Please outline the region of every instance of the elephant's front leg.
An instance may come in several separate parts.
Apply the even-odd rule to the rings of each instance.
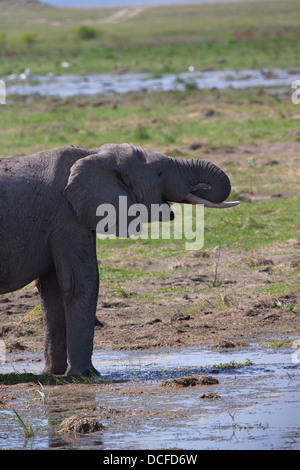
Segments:
[[[44,372],[51,374],[65,374],[67,367],[67,352],[66,339],[65,316],[63,300],[62,299],[60,287],[58,283],[56,272],[54,271],[43,276],[38,280],[37,285],[42,301],[44,325],[44,349],[45,365]]]
[[[99,286],[98,264],[97,264],[95,240],[92,233],[85,231],[84,237],[71,241],[61,249],[54,259],[65,310],[66,338],[68,366],[66,373],[68,375],[75,375],[79,374],[88,375],[97,373],[92,364],[92,359],[95,319]]]

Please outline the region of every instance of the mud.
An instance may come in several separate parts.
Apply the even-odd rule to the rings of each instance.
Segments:
[[[298,289],[282,295],[272,294],[272,284],[287,279],[296,277],[299,271],[300,243],[296,239],[274,246],[270,249],[252,251],[251,255],[224,247],[221,252],[218,274],[219,285],[212,287],[213,270],[216,254],[212,249],[201,252],[188,252],[180,262],[173,263],[169,260],[163,261],[163,268],[168,267],[169,275],[167,279],[154,279],[122,280],[120,286],[129,296],[120,295],[120,290],[111,288],[110,284],[102,283],[98,302],[94,344],[95,349],[119,350],[195,346],[204,344],[222,348],[230,343],[232,347],[244,346],[253,341],[272,341],[276,339],[283,339],[300,334],[299,308],[300,302],[300,294]],[[43,350],[43,323],[39,297],[34,282],[20,291],[4,295],[0,299],[0,337],[5,343],[7,352],[21,353],[29,353]],[[130,266],[140,262],[132,254],[132,258],[129,262]],[[150,269],[141,262],[139,268]],[[115,280],[115,286],[120,285]]]

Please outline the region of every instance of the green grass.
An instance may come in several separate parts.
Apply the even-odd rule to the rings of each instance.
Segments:
[[[91,73],[120,71],[175,72],[187,70],[191,64],[197,69],[235,69],[269,67],[295,67],[299,61],[300,7],[298,0],[286,0],[255,3],[204,5],[192,5],[152,8],[145,9],[137,17],[110,24],[100,23],[103,19],[108,17],[117,10],[104,9],[90,10],[63,9],[46,7],[42,9],[24,9],[21,14],[16,14],[16,10],[1,9],[0,22],[0,76],[15,73],[25,67],[30,67],[33,74],[44,74],[50,72],[65,72],[61,67],[62,60],[70,63],[69,73]]]
[[[227,363],[223,363],[215,364],[209,367],[218,371],[223,370],[228,370],[240,368],[245,367],[251,366],[255,365],[248,359],[246,359],[244,363],[240,363],[233,360]]]
[[[204,250],[220,245],[248,250],[285,241],[299,234],[297,176],[289,171],[289,165],[264,166],[253,153],[235,165],[234,147],[241,145],[256,145],[299,140],[298,108],[285,98],[274,97],[255,89],[245,90],[229,90],[216,97],[212,91],[189,90],[185,92],[178,92],[154,94],[130,94],[113,98],[97,96],[92,98],[79,97],[62,100],[50,100],[45,98],[15,99],[2,108],[0,136],[1,151],[3,156],[29,154],[43,149],[72,144],[92,148],[107,142],[130,142],[157,150],[179,158],[184,157],[202,158],[214,161],[215,149],[229,147],[227,162],[221,165],[230,177],[233,187],[231,199],[239,199],[245,190],[256,194],[268,195],[285,191],[289,193],[289,197],[263,199],[257,203],[251,203],[244,200],[240,206],[224,211],[205,210]],[[167,240],[104,240],[98,241],[99,257],[104,259],[113,250],[125,251],[134,249],[136,253],[143,253],[147,248],[147,253],[165,258],[183,255],[185,251],[185,240]],[[153,276],[152,271],[138,268],[110,267],[104,264],[100,267],[101,279],[106,280],[131,279]],[[199,150],[193,151],[188,147],[195,142],[200,144]],[[214,112],[209,118],[204,112],[213,108]]]
[[[285,282],[283,279],[282,281],[274,282],[268,286],[265,287],[259,290],[258,289],[258,294],[261,295],[269,295],[276,296],[285,295],[295,291],[299,291],[300,287],[299,277],[298,272],[295,272],[294,276],[289,276],[289,279]],[[287,312],[291,310],[287,308],[288,309],[282,309]],[[294,306],[296,307],[295,303]]]
[[[219,245],[234,247],[240,249],[250,250],[275,243],[283,242],[290,238],[292,233],[299,233],[298,210],[300,199],[298,196],[293,198],[269,202],[262,202],[258,204],[253,204],[244,202],[239,207],[225,211],[214,211],[207,209],[205,211],[204,230],[204,249],[209,249]],[[125,276],[132,279],[137,277],[151,275],[146,273],[144,269],[140,271],[128,269],[112,269],[108,272],[106,267],[100,267],[101,274],[103,279],[119,279]],[[125,245],[131,249],[134,248],[137,242],[133,240],[115,240],[111,239],[98,241],[104,256],[107,248],[122,250]],[[170,241],[161,239],[159,240],[149,240],[143,241],[143,247],[152,249],[152,253],[158,253],[163,249],[168,250]],[[169,257],[174,257],[174,250],[180,255],[185,249],[185,239],[181,240],[170,239],[173,245],[173,249],[169,253]],[[167,252],[164,256],[168,256]]]
[[[79,383],[86,384],[90,384],[95,382],[99,380],[99,376],[83,376],[79,374],[75,376],[53,376],[45,374],[40,374],[11,372],[11,373],[0,374],[0,384],[5,385],[13,385],[21,383],[33,383],[41,387],[42,391],[36,389],[34,397],[40,393],[43,403],[45,403],[46,397],[46,392],[43,385],[64,385],[72,383],[75,384]]]
[[[300,200],[299,197],[289,199],[285,199],[269,202],[261,202],[257,204],[251,204],[243,202],[240,206],[229,212],[222,214],[214,212],[210,212],[205,218],[205,228],[206,232],[205,247],[210,248],[219,244],[226,245],[233,247],[248,249],[256,248],[277,242],[282,242],[290,238],[292,233],[299,233],[298,210]]]
[[[216,98],[213,91],[192,90],[181,92],[138,95],[133,94],[123,95],[117,98],[96,97],[92,98],[77,97],[63,100],[40,98],[9,98],[6,106],[1,108],[1,119],[0,140],[2,157],[63,145],[73,144],[91,148],[106,142],[134,142],[143,146],[162,150],[168,147],[174,156],[186,156],[177,148],[196,141],[208,145],[241,145],[262,142],[273,142],[299,140],[300,136],[297,116],[298,108],[285,97],[281,99],[261,93],[260,90],[225,90],[220,97]],[[213,109],[213,116],[206,117],[206,109]],[[255,160],[249,159],[249,169],[255,166]]]
[[[49,375],[38,375],[31,373],[25,373],[27,372],[22,373],[10,372],[12,373],[0,374],[0,383],[4,385],[13,385],[19,383],[35,383],[37,384],[39,382],[45,384],[49,384],[52,379],[53,382],[53,378],[50,378]]]
[[[19,413],[14,409],[12,409],[13,413],[14,413],[15,417],[13,418],[16,423],[20,425],[20,426],[23,430],[24,434],[26,438],[30,438],[34,436],[34,431],[31,425],[27,425],[21,417]]]
[[[293,341],[287,340],[278,340],[276,341],[271,342],[267,343],[259,343],[260,346],[271,349],[284,348],[291,348],[293,344]]]
[[[273,96],[260,89],[229,89],[218,94],[213,90],[197,90],[190,85],[184,92],[127,94],[114,97],[95,96],[64,99],[49,99],[36,96],[26,97],[8,97],[6,105],[0,107],[1,115],[0,138],[1,157],[29,154],[45,149],[71,144],[91,148],[110,142],[129,142],[156,150],[179,158],[186,157],[201,158],[218,163],[218,151],[225,149],[228,157],[220,163],[232,181],[232,199],[242,199],[242,205],[226,211],[205,210],[204,250],[219,246],[229,246],[235,249],[250,251],[300,237],[297,188],[299,183],[296,169],[288,160],[273,166],[265,165],[255,151],[256,146],[299,141],[299,107],[292,104],[289,96]],[[114,10],[69,10],[50,8],[39,10],[27,10],[18,15],[11,10],[0,10],[0,75],[20,71],[24,66],[32,68],[32,73],[62,72],[60,64],[63,59],[71,63],[68,72],[77,73],[129,70],[151,72],[155,77],[165,71],[180,72],[192,64],[196,68],[229,69],[233,68],[297,66],[299,61],[300,5],[298,1],[288,0],[284,2],[274,2],[186,6],[148,9],[135,18],[115,24],[100,24],[96,22],[110,15]],[[99,268],[102,282],[111,283],[119,289],[119,281],[168,276],[165,260],[181,259],[185,253],[185,240],[129,240],[97,240],[98,256],[104,262]],[[129,252],[142,260],[142,267],[117,264],[116,259]],[[240,146],[251,146],[251,152],[240,158],[234,152]],[[260,196],[259,202],[252,203],[242,196],[249,191]],[[146,259],[154,259],[160,270],[144,269]],[[266,151],[264,159],[273,161],[276,157]],[[272,198],[273,193],[283,193],[282,198]],[[273,294],[278,295],[280,287],[275,285]],[[200,147],[195,151],[191,149],[194,143]],[[272,285],[262,288],[271,291]]]

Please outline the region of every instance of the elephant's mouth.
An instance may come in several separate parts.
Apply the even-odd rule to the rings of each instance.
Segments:
[[[168,207],[167,214],[163,214],[162,212],[159,212],[159,221],[162,222],[168,220],[166,221],[171,221],[175,219],[175,214],[171,208],[170,203],[171,205],[171,201],[170,201],[163,199],[163,206],[164,204]]]
[[[192,191],[186,195],[183,202],[186,202],[190,204],[202,204],[206,207],[217,208],[226,208],[233,207],[240,204],[240,201],[221,202],[219,203],[212,202],[203,198],[197,196],[192,192],[199,189],[206,190],[211,189],[211,185],[204,183],[198,183]]]

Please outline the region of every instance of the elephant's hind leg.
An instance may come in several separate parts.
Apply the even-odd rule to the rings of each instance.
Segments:
[[[51,374],[64,374],[67,368],[67,357],[66,336],[65,315],[64,306],[59,285],[55,271],[54,271],[39,278],[37,285],[42,300],[42,304],[44,321],[44,347],[45,365],[44,372]]]

